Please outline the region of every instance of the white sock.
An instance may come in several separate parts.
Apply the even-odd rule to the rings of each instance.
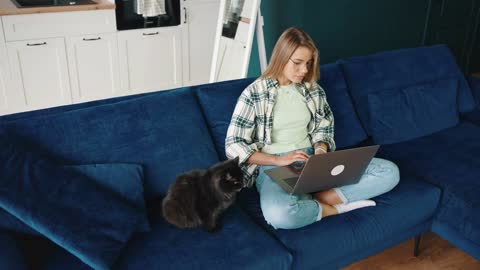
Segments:
[[[374,206],[377,204],[372,200],[359,200],[361,201],[350,202],[352,203],[340,204],[334,205],[334,206],[337,210],[339,214],[347,212],[364,207]]]

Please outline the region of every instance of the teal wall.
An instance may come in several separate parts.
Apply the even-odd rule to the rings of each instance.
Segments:
[[[370,0],[366,1],[346,0],[338,0],[336,1],[306,1],[310,7],[305,10],[306,23],[302,26],[312,37],[319,49],[322,63],[329,63],[341,58],[359,55],[364,55],[385,50],[421,46],[427,14],[428,0]]]
[[[453,35],[435,41],[429,37],[437,35],[435,27],[435,18],[439,17],[441,6],[451,12],[442,11],[441,16],[445,25],[458,24],[458,18],[464,16],[468,9],[477,10],[479,0],[359,0],[261,0],[261,9],[264,20],[264,31],[267,59],[269,58],[275,42],[280,34],[287,28],[291,26],[300,27],[310,34],[319,49],[321,64],[330,63],[342,58],[369,54],[382,51],[440,43],[447,43],[455,53],[458,39],[449,40]],[[252,51],[248,75],[252,77],[260,75],[257,45],[255,37]],[[461,29],[467,29],[463,35],[470,35],[467,30],[475,27],[468,17]],[[449,5],[453,6],[465,5],[462,9],[449,7]],[[459,54],[457,58],[467,57]],[[458,33],[456,28],[452,33]],[[476,4],[475,8],[469,7]],[[472,17],[478,18],[478,15]],[[451,13],[455,15],[447,15]]]

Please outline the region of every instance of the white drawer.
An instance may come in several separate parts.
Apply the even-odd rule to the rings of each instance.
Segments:
[[[116,31],[115,13],[114,9],[108,9],[106,10],[74,11],[70,12],[42,13],[37,14],[11,15],[2,17],[6,41],[11,41],[33,39],[55,37],[70,35],[92,34],[114,32]]]

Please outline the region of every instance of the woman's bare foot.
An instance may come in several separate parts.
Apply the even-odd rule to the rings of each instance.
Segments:
[[[334,189],[332,189],[328,190],[319,192],[313,194],[314,199],[320,202],[321,203],[331,205],[341,204],[344,203],[337,193]]]
[[[336,208],[328,204],[320,203],[322,207],[322,218],[325,217],[334,215],[338,214],[338,212]]]

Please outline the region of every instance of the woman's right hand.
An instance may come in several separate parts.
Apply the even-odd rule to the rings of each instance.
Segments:
[[[306,162],[309,157],[309,155],[303,151],[299,150],[296,150],[298,151],[291,152],[285,155],[276,157],[276,166],[286,166],[298,161],[301,162]]]

